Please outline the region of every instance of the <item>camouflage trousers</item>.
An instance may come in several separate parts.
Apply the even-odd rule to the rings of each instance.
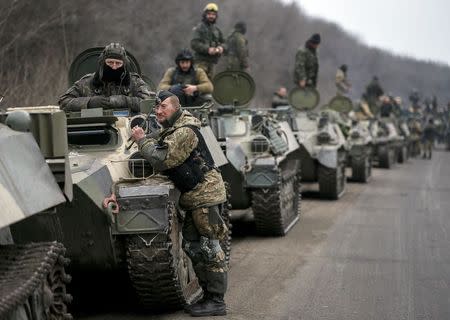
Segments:
[[[215,64],[211,62],[201,61],[199,61],[194,64],[199,68],[200,68],[204,70],[210,80],[212,81],[215,74],[214,75],[215,68]]]
[[[183,247],[186,253],[190,258],[201,287],[206,292],[223,296],[227,288],[227,274],[228,268],[225,259],[225,255],[223,250],[220,245],[220,241],[224,239],[228,232],[227,227],[222,218],[222,212],[224,204],[199,208],[186,212],[183,228]]]
[[[434,142],[430,140],[424,140],[423,143],[423,155],[424,159],[426,157],[431,159],[432,155],[432,151]]]

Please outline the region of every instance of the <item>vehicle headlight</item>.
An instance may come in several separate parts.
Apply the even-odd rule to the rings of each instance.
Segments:
[[[153,174],[153,169],[151,165],[148,161],[143,158],[140,152],[135,152],[129,157],[128,162],[128,168],[130,173],[132,177],[143,179],[148,177]]]

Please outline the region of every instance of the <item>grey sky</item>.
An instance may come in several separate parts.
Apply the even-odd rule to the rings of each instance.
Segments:
[[[416,0],[288,0],[281,0],[285,2],[297,1],[308,14],[335,22],[351,33],[356,35],[364,42],[370,45],[389,50],[399,54],[405,54],[417,58],[442,62],[450,64],[450,0],[430,0],[426,1]]]

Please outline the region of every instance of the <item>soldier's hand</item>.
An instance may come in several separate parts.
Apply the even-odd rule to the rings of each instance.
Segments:
[[[222,54],[224,51],[223,47],[222,46],[218,46],[217,48],[216,46],[216,49],[218,53],[218,54]]]
[[[87,105],[87,108],[107,108],[109,105],[109,99],[103,96],[94,96],[90,98]]]
[[[193,96],[194,94],[198,89],[196,85],[186,85],[186,86],[183,90],[183,91],[186,95]]]
[[[135,141],[137,142],[145,137],[145,133],[143,129],[141,127],[137,126],[136,126],[131,129],[131,138]]]
[[[299,83],[300,88],[304,88],[306,85],[306,80],[300,80]]]

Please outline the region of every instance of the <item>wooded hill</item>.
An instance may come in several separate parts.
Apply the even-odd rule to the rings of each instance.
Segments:
[[[201,19],[201,13],[206,1],[190,0],[101,0],[95,1],[79,0],[75,1],[59,0],[0,0],[2,9],[0,13],[0,75],[1,83],[0,94],[6,96],[2,106],[56,104],[58,97],[67,89],[67,73],[71,60],[79,53],[88,47],[105,45],[111,42],[120,42],[137,57],[145,74],[157,83],[166,68],[172,65],[174,57],[180,49],[189,46],[192,29]],[[373,75],[377,75],[386,91],[407,97],[412,88],[418,88],[425,96],[436,94],[441,104],[450,100],[450,67],[446,65],[394,55],[385,51],[369,47],[334,24],[306,16],[302,10],[294,4],[288,5],[280,3],[276,0],[219,0],[218,4],[220,9],[218,25],[227,35],[238,20],[246,20],[251,60],[251,73],[257,84],[257,94],[253,105],[267,105],[274,90],[281,85],[293,87],[293,65],[296,51],[312,33],[319,32],[322,36],[322,44],[319,51],[320,66],[319,85],[323,104],[335,94],[334,78],[337,67],[344,63],[349,65],[349,76],[353,85],[353,97],[359,97],[364,87]]]

